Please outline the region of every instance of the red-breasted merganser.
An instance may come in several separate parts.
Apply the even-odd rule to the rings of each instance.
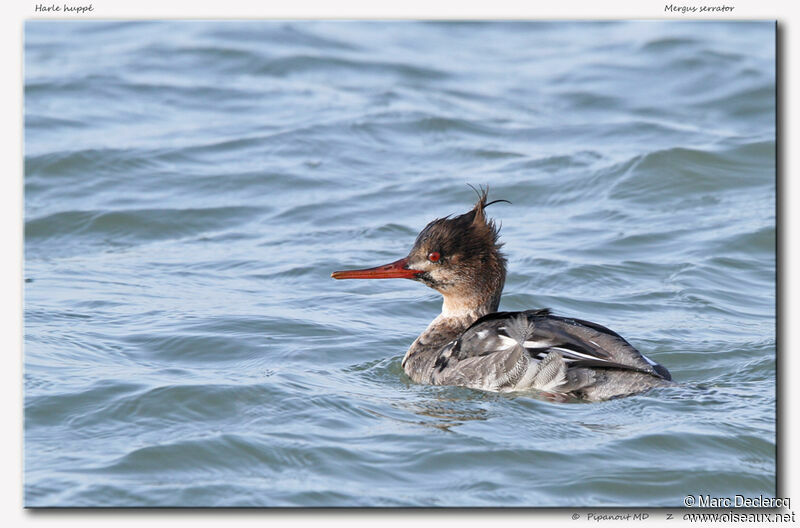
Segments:
[[[546,309],[511,312],[497,312],[506,276],[506,260],[500,250],[499,233],[494,221],[485,216],[488,192],[482,191],[473,209],[465,214],[433,220],[420,233],[407,257],[375,268],[334,272],[331,276],[336,279],[375,279],[404,278],[418,281],[440,292],[444,298],[442,312],[412,344],[401,363],[405,371],[414,382],[439,385],[455,385],[497,392],[536,390],[553,395],[596,401],[637,393],[651,388],[671,385],[671,376],[667,369],[643,355],[618,334],[596,323],[553,315]]]

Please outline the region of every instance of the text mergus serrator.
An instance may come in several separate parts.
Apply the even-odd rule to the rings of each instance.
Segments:
[[[643,355],[618,334],[596,323],[552,315],[548,309],[513,312],[497,312],[506,274],[506,260],[500,250],[499,236],[494,221],[486,217],[487,192],[483,191],[473,209],[459,216],[435,219],[421,231],[407,257],[385,265],[367,269],[333,272],[332,277],[338,279],[372,279],[405,278],[421,282],[441,293],[444,299],[441,313],[411,345],[402,362],[404,370],[414,382],[441,385],[455,385],[492,391],[519,391],[532,389],[552,394],[596,401],[637,393],[651,388],[671,385],[671,376],[667,369]]]

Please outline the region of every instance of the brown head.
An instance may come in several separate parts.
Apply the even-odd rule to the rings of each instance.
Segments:
[[[506,261],[500,250],[502,244],[498,243],[499,233],[494,221],[486,217],[484,209],[493,202],[487,202],[488,189],[479,193],[479,198],[473,209],[462,215],[437,219],[429,223],[419,234],[408,256],[392,263],[368,269],[334,272],[331,277],[339,279],[407,278],[421,282],[440,292],[444,297],[443,313],[455,313],[484,307],[488,313],[497,310],[506,274]]]

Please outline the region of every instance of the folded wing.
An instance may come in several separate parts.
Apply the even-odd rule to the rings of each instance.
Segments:
[[[547,310],[518,312],[500,312],[487,315],[477,320],[456,340],[443,347],[434,367],[438,383],[457,384],[492,390],[518,390],[530,388],[560,392],[568,392],[590,385],[594,380],[594,369],[617,369],[647,374],[666,380],[672,379],[666,369],[643,355],[618,334],[600,325],[586,321],[555,316]]]

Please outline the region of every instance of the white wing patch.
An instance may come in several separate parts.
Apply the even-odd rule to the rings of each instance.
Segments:
[[[546,348],[550,347],[554,345],[552,342],[543,340],[538,341],[528,340],[523,343],[523,347],[530,348]]]
[[[587,359],[598,360],[602,359],[596,356],[558,347],[554,347],[553,350],[557,350],[563,354],[581,359]],[[568,360],[573,359],[570,357],[566,357],[563,359]]]
[[[503,345],[498,350],[504,350],[518,345],[517,341],[510,337],[501,334],[497,334],[497,337]]]
[[[605,361],[605,359],[589,354],[552,345],[545,341],[526,341],[524,344],[529,353],[531,353],[533,361],[539,361],[551,352],[556,351],[562,354],[563,361],[571,363],[583,359],[599,361]]]
[[[659,365],[658,363],[652,360],[643,354],[640,353],[643,358],[652,366],[656,366]]]

